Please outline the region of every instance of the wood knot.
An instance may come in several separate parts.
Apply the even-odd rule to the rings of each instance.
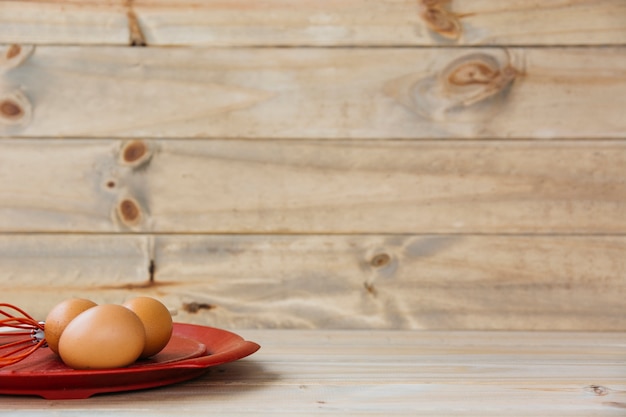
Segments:
[[[123,157],[125,161],[129,163],[133,163],[141,159],[145,155],[147,151],[147,147],[143,142],[139,141],[133,141],[124,148]]]
[[[523,72],[511,65],[511,58],[508,51],[504,50],[502,54],[497,51],[470,53],[456,58],[437,73],[424,76],[421,72],[411,73],[389,81],[385,86],[385,93],[418,115],[434,121],[473,123],[488,119],[503,108],[511,86]]]
[[[211,304],[205,303],[192,302],[188,303],[184,303],[182,307],[183,309],[184,310],[190,313],[194,314],[203,309],[207,310],[211,310],[216,308],[216,306]]]
[[[18,119],[23,115],[23,111],[19,104],[9,99],[6,99],[0,103],[0,112],[3,117],[11,119]]]
[[[127,165],[134,167],[138,167],[146,163],[150,159],[151,155],[151,151],[148,145],[144,141],[140,140],[134,140],[124,144],[121,151],[121,160],[122,164]]]
[[[376,288],[373,283],[368,282],[364,282],[364,287],[368,294],[375,297],[378,295],[378,292]]]
[[[447,82],[454,85],[463,86],[474,84],[487,84],[491,82],[499,75],[500,71],[482,62],[470,62],[455,68],[448,76]]]
[[[22,50],[22,46],[15,44],[11,45],[10,45],[7,51],[6,55],[6,59],[9,60],[19,55]]]
[[[585,391],[597,396],[605,396],[609,394],[610,393],[610,389],[606,387],[598,385],[592,385],[585,387]]]
[[[439,87],[443,95],[454,98],[458,105],[467,106],[477,103],[504,91],[513,82],[520,72],[514,68],[508,60],[505,64],[501,64],[495,57],[484,53],[476,53],[458,58],[449,64],[442,72],[439,78]]]
[[[448,7],[450,0],[421,0],[421,6],[420,17],[426,24],[430,30],[447,39],[454,40],[458,40],[462,33],[462,27],[459,18],[460,16],[450,11]]]
[[[0,97],[0,124],[9,125],[24,125],[29,122],[32,114],[32,107],[29,101],[23,93],[19,91],[14,91],[6,95]]]
[[[128,226],[134,226],[140,223],[142,216],[142,212],[138,202],[131,198],[124,198],[118,203],[117,208],[117,212],[118,216],[123,223]]]
[[[30,45],[23,45],[13,44],[8,46],[7,46],[4,52],[0,52],[0,68],[1,72],[5,72],[20,65],[30,57],[34,50],[34,46]]]
[[[382,253],[375,255],[370,261],[370,265],[376,268],[384,267],[390,263],[391,259],[390,255],[386,253]]]

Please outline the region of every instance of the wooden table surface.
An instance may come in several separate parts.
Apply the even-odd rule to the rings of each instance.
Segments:
[[[50,401],[32,397],[0,396],[0,412],[10,410],[13,416],[82,416],[86,415],[157,416],[313,415],[318,414],[332,415],[525,416],[626,416],[626,333],[469,332],[281,330],[244,330],[236,333],[261,344],[261,350],[246,359],[213,368],[203,376],[191,381],[157,389],[95,396],[89,399]]]

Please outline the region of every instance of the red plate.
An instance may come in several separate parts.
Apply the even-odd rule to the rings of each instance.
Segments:
[[[74,370],[64,365],[53,352],[46,348],[42,348],[21,362],[0,369],[0,394],[27,395],[35,395],[50,399],[82,399],[100,393],[136,390],[172,384],[198,377],[210,367],[237,360],[252,354],[260,348],[258,344],[248,341],[231,332],[215,328],[187,324],[175,323],[171,340],[161,352],[150,359],[138,361],[129,367],[106,370]]]

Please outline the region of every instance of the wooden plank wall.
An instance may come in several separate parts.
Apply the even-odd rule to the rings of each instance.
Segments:
[[[156,295],[178,311],[177,320],[224,327],[564,330],[626,330],[626,2],[619,0],[546,0],[541,2],[482,0],[317,0],[77,1],[2,1],[0,7],[0,281],[2,300],[16,303],[40,318],[59,300],[78,295],[100,302],[121,302],[136,294]]]

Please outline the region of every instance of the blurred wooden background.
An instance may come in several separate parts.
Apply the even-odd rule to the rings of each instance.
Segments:
[[[42,318],[56,302],[75,295],[99,302],[121,302],[137,294],[156,296],[179,311],[175,320],[231,328],[297,328],[579,330],[626,331],[626,1],[618,0],[541,1],[453,0],[265,0],[0,1],[0,297]]]

